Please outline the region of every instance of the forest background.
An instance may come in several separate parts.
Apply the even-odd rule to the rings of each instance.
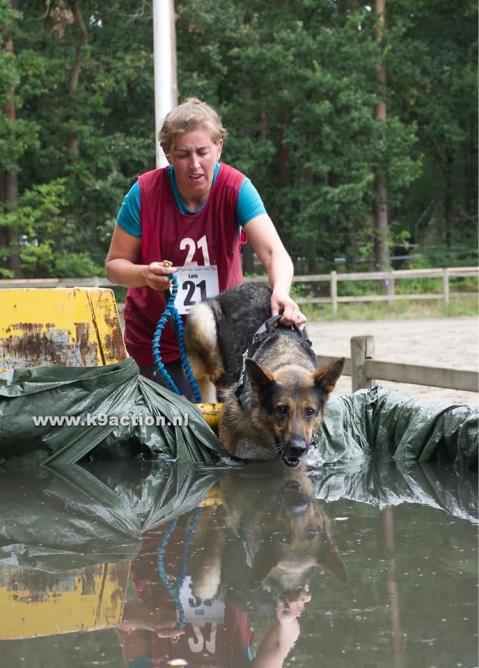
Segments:
[[[378,11],[381,0],[176,0],[175,5],[179,97],[198,96],[219,109],[229,133],[222,158],[247,174],[257,187],[300,272],[410,267],[453,266],[477,263],[477,3],[473,0],[382,0],[386,12]],[[103,262],[122,198],[138,174],[155,166],[153,78],[152,3],[145,0],[0,0],[0,26],[3,38],[0,65],[0,278],[103,275]]]

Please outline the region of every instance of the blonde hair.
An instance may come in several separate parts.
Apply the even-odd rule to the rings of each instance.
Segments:
[[[167,114],[159,134],[159,138],[160,144],[166,156],[171,152],[174,141],[177,135],[196,130],[199,127],[206,128],[210,133],[212,141],[216,144],[227,136],[227,131],[223,126],[220,117],[216,111],[206,103],[196,98],[188,98],[184,102],[173,109]]]

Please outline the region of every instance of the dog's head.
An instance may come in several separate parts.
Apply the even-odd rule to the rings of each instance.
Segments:
[[[252,359],[246,359],[246,369],[250,379],[253,392],[252,418],[255,423],[261,426],[263,432],[266,428],[274,437],[273,449],[286,466],[293,468],[297,467],[308,450],[323,418],[327,400],[344,368],[344,358],[340,358],[326,367],[311,372],[293,364],[286,365],[273,372],[260,365]]]
[[[261,531],[254,534],[259,548],[255,553],[253,560],[250,585],[253,589],[265,585],[279,595],[299,590],[310,582],[315,573],[321,571],[330,573],[343,582],[348,581],[345,568],[330,533],[330,521],[319,502],[314,497],[314,491],[311,479],[304,472],[294,471],[276,496],[263,504],[263,512],[269,516],[269,522],[261,521]]]
[[[347,573],[331,533],[331,522],[326,513],[322,502],[316,499],[314,480],[305,470],[286,468],[278,464],[253,464],[245,470],[229,470],[222,472],[219,494],[223,504],[217,508],[205,507],[193,539],[189,567],[194,594],[203,599],[214,598],[222,588],[229,593],[233,590],[251,601],[251,592],[267,592],[277,601],[310,585],[319,573],[329,573],[342,582],[347,582]]]

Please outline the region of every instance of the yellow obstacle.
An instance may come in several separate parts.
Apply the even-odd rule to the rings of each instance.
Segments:
[[[46,364],[58,364],[68,366],[100,366],[117,363],[128,357],[122,334],[114,292],[107,288],[25,288],[21,289],[0,289],[0,370]],[[218,403],[196,404],[209,425],[216,430],[223,405]]]
[[[20,567],[3,567],[0,572],[0,608],[2,612],[0,624],[0,640],[26,638],[82,631],[90,631],[117,625],[121,622],[127,590],[130,562],[125,561],[116,564],[106,563],[89,566],[85,568],[62,573],[49,575],[49,584],[44,583],[45,574],[40,574],[32,569]]]
[[[97,288],[29,288],[25,289],[0,289],[0,369],[51,364],[59,364],[67,366],[100,366],[116,363],[128,357],[123,339],[113,290]]]

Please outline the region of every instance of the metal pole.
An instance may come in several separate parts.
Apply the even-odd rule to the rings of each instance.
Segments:
[[[174,50],[175,46],[174,33],[174,6],[172,0],[153,0],[153,30],[154,52],[154,76],[155,130],[156,164],[157,168],[167,165],[167,160],[158,141],[159,133],[165,117],[175,104],[176,100],[176,84]]]
[[[333,270],[330,274],[330,292],[332,307],[332,311],[333,315],[337,315],[337,272]]]

